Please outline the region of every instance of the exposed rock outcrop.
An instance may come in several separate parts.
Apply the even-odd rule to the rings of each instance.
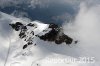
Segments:
[[[24,45],[23,48],[23,49],[27,48],[28,45],[32,45],[34,41],[32,40],[36,37],[37,37],[41,39],[42,40],[51,42],[55,42],[56,44],[60,44],[65,43],[69,45],[70,44],[73,42],[73,39],[70,37],[64,34],[62,28],[57,25],[53,23],[49,24],[49,25],[46,30],[43,30],[42,33],[45,32],[47,32],[46,33],[42,35],[36,34],[34,34],[34,30],[31,30],[29,33],[28,29],[29,31],[28,27],[36,29],[37,28],[39,27],[35,25],[37,24],[31,23],[30,23],[26,25],[25,25],[20,22],[17,22],[13,24],[9,24],[15,31],[19,31],[20,32],[19,35],[20,40],[21,39],[25,39],[23,40],[27,42],[28,43]],[[77,43],[77,41],[74,42]],[[48,32],[45,31],[47,30]]]

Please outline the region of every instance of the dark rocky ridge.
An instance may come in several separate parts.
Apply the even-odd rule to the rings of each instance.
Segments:
[[[19,36],[19,38],[24,39],[26,40],[23,40],[27,42],[28,43],[24,45],[23,48],[23,49],[27,48],[28,45],[32,45],[33,43],[33,41],[34,37],[32,36],[34,36],[40,38],[42,40],[46,41],[55,42],[56,44],[60,44],[65,42],[65,43],[69,45],[70,44],[74,41],[73,40],[72,38],[68,36],[63,33],[62,28],[57,25],[53,23],[49,24],[48,30],[50,27],[51,30],[47,33],[45,33],[45,34],[41,36],[37,34],[38,35],[34,35],[34,31],[32,30],[30,34],[33,35],[31,36],[27,39],[28,35],[25,34],[29,32],[27,32],[28,29],[27,28],[28,26],[33,27],[37,28],[39,26],[36,27],[35,24],[30,23],[26,25],[24,25],[20,22],[16,22],[15,24],[8,24],[16,31],[20,31]],[[45,31],[44,29],[43,32]],[[75,42],[76,44],[76,41]],[[36,44],[35,43],[35,45],[36,45]]]

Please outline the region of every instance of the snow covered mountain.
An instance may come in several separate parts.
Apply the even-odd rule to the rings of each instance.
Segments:
[[[73,22],[64,24],[62,27],[62,28],[58,26],[52,28],[50,25],[56,25],[54,24],[45,24],[39,21],[32,21],[27,18],[17,18],[7,14],[0,12],[0,66],[4,66],[5,63],[5,66],[63,66],[99,66],[100,64],[100,52],[99,54],[100,46],[100,40],[99,42],[100,36],[100,29],[98,29],[100,26],[100,22],[99,24],[100,18],[100,12],[99,8],[100,6],[92,7],[89,10],[83,3],[80,7],[80,10],[75,19]],[[53,36],[54,40],[50,40],[52,36],[47,37],[52,34],[52,31],[53,29],[55,33],[57,30],[57,34],[59,35],[54,34]],[[63,38],[62,37],[63,35],[68,37],[67,38],[67,40],[62,41]],[[70,40],[68,43],[65,41]],[[58,38],[55,38],[54,39],[55,35]],[[55,40],[59,40],[56,43]],[[21,25],[16,25],[19,23]],[[59,39],[60,40],[56,39],[59,38]],[[78,41],[78,42],[76,41],[77,39]],[[30,40],[28,39],[31,38]],[[61,41],[60,43],[58,42]],[[62,30],[63,28],[63,32]],[[61,40],[60,38],[61,36]],[[84,60],[85,58],[85,62]],[[75,64],[74,62],[75,60]],[[68,39],[69,38],[71,39]],[[31,43],[32,42],[34,43]],[[76,43],[78,44],[75,44]],[[68,61],[69,60],[71,61]]]
[[[24,19],[24,20],[20,18],[16,18],[7,14],[0,12],[1,17],[1,25],[3,25],[2,23],[5,23],[3,24],[9,27],[7,28],[2,28],[2,30],[8,29],[10,33],[9,33],[7,38],[10,38],[6,40],[4,40],[6,41],[2,43],[8,42],[6,43],[8,45],[6,46],[7,48],[4,55],[5,55],[4,58],[5,58],[3,63],[7,66],[23,66],[21,65],[28,66],[38,66],[42,65],[40,66],[48,65],[48,63],[53,66],[56,63],[60,63],[55,61],[55,62],[53,65],[51,60],[51,63],[49,59],[50,58],[56,57],[54,58],[56,59],[59,55],[60,60],[62,58],[63,60],[63,54],[59,54],[59,52],[63,53],[62,52],[63,50],[59,51],[61,50],[59,49],[63,49],[65,45],[65,48],[70,46],[66,45],[67,44],[71,44],[73,40],[73,39],[64,34],[61,30],[63,28],[61,28],[54,24],[43,24],[43,23],[39,21],[27,22],[29,21]],[[62,36],[66,36],[66,38],[63,38],[69,40],[67,41],[62,41],[59,37]],[[50,32],[52,36],[46,37],[46,41],[44,38],[41,38],[47,34],[49,34],[50,36]],[[60,39],[60,43],[55,42],[56,38],[55,35]],[[62,65],[63,64],[67,65],[65,63],[61,63],[60,65]],[[64,55],[64,59],[66,57],[68,57]],[[57,45],[57,44],[61,44],[62,45]],[[53,33],[52,32],[49,31],[51,31],[53,30]],[[11,29],[14,28],[15,30]],[[6,22],[10,21],[9,22],[9,23]],[[56,35],[59,34],[59,36]],[[2,64],[1,64],[2,66],[4,65]],[[26,30],[27,27],[27,32]],[[52,34],[55,33],[57,34]],[[33,42],[32,44],[30,43]],[[25,46],[28,45],[27,47]],[[56,64],[57,65],[59,65],[59,64]],[[5,35],[7,35],[6,33]],[[4,38],[6,39],[6,37]],[[64,53],[66,53],[65,51]],[[73,65],[72,63],[71,65]],[[24,33],[26,34],[23,34]]]
[[[15,24],[10,24],[11,27],[17,31],[19,31],[19,38],[23,39],[26,43],[23,47],[24,50],[28,45],[36,44],[35,45],[37,44],[33,42],[37,40],[38,42],[37,38],[40,38],[42,40],[51,42],[55,42],[57,44],[61,44],[65,42],[67,44],[71,44],[73,41],[74,40],[63,33],[63,29],[60,27],[58,27],[58,25],[52,23],[50,24],[45,24],[41,23],[38,21],[34,21],[25,25],[20,22],[16,22]],[[77,43],[77,41],[74,42]]]
[[[60,63],[56,61],[52,64],[53,61],[50,62],[49,57],[50,59],[54,57],[55,57],[56,60],[56,57],[60,59],[62,58],[63,60],[63,55],[61,55],[57,53],[54,53],[58,50],[56,49],[55,51],[54,47],[58,48],[57,47],[58,45],[56,44],[62,44],[67,47],[68,45],[65,44],[71,44],[73,41],[73,39],[64,34],[61,30],[63,29],[54,24],[44,24],[39,21],[34,21],[29,23],[13,22],[9,23],[9,27],[10,26],[14,29],[16,29],[11,31],[14,31],[12,38],[10,38],[11,46],[8,48],[10,48],[8,56],[6,63],[6,66],[23,66],[21,65],[28,66],[41,66],[48,65],[49,62],[50,65],[56,65],[54,64],[56,63]],[[7,18],[13,16],[6,15],[8,14],[1,13],[1,15],[8,16]],[[58,42],[56,42],[57,38],[59,39]],[[15,18],[13,17],[14,21],[16,21],[14,20],[18,18]],[[64,64],[66,65],[65,63],[61,63],[60,65]],[[68,56],[64,56],[65,59]],[[15,37],[14,39],[14,35],[16,35]],[[47,35],[47,36],[44,35],[48,34]],[[61,40],[64,39],[64,41]],[[59,47],[58,47],[59,49],[61,48]],[[55,64],[57,65],[59,65],[59,64]],[[64,48],[63,46],[62,48]],[[71,65],[73,65],[72,63]],[[43,38],[44,37],[46,38]],[[60,38],[61,37],[63,38]]]

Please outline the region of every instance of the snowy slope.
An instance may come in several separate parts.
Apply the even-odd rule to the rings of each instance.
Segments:
[[[4,66],[4,65],[7,55],[9,47],[9,46],[11,43],[12,42],[16,40],[17,39],[17,35],[14,35],[14,32],[12,31],[10,25],[9,27],[9,23],[16,21],[24,21],[25,24],[26,19],[24,19],[24,20],[20,18],[16,18],[7,14],[6,14],[2,12],[0,12],[0,63],[1,61],[0,66]],[[28,19],[27,22],[29,21]],[[14,36],[14,37],[13,38],[13,36]]]

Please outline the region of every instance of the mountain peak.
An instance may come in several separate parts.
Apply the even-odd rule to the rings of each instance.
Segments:
[[[34,38],[39,38],[41,40],[51,42],[55,42],[55,44],[59,44],[66,43],[68,45],[72,43],[73,41],[74,40],[70,37],[64,34],[62,27],[60,27],[57,25],[53,23],[47,24],[40,23],[39,21],[34,21],[27,24],[24,24],[20,22],[16,22],[16,23],[9,24],[15,31],[19,31],[19,37],[20,39],[24,39],[24,40],[27,44],[26,43],[23,47],[23,49],[27,48],[28,45],[33,45],[31,44],[37,45],[35,44],[34,43]]]

